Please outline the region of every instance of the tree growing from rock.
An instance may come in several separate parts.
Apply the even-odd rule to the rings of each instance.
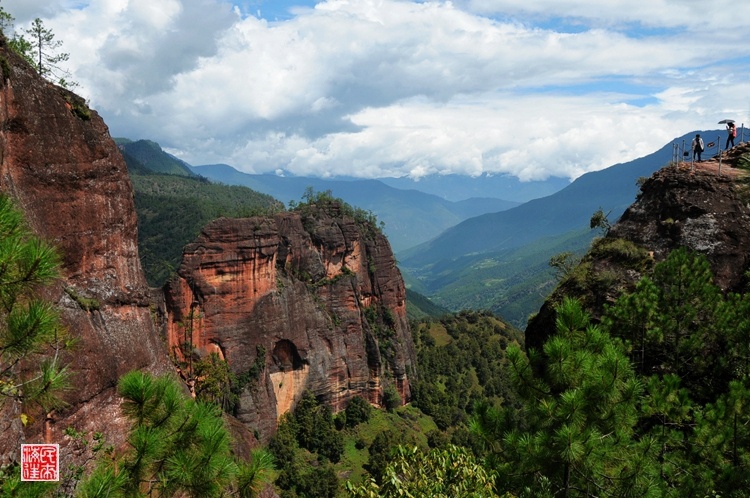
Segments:
[[[69,53],[58,52],[63,43],[61,40],[56,40],[55,35],[51,29],[46,28],[40,18],[35,18],[30,28],[25,29],[25,33],[29,36],[28,44],[24,49],[30,49],[28,53],[33,65],[39,74],[46,79],[53,81],[66,88],[73,86],[68,79],[70,76],[69,72],[61,67],[60,63],[69,61]]]
[[[64,42],[55,39],[55,35],[52,30],[45,27],[43,21],[39,18],[35,18],[30,27],[25,29],[20,34],[14,30],[15,18],[8,12],[0,6],[0,30],[8,41],[8,46],[27,61],[44,78],[68,89],[76,87],[77,83],[70,80],[70,72],[59,65],[69,60],[69,53],[58,52]]]

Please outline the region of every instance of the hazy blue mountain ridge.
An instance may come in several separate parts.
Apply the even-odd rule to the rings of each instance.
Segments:
[[[521,203],[537,198],[544,197],[558,191],[571,183],[568,178],[551,177],[545,180],[535,181],[522,181],[515,177],[507,175],[495,175],[485,174],[474,176],[452,174],[450,175],[430,175],[416,180],[408,177],[392,178],[385,178],[379,179],[390,186],[404,190],[417,190],[442,197],[448,200],[457,201],[474,198],[498,198]]]
[[[242,185],[269,195],[286,203],[301,200],[307,188],[312,188],[315,192],[330,191],[335,196],[356,207],[373,212],[385,225],[384,229],[394,251],[398,252],[428,240],[466,219],[489,212],[496,212],[515,207],[518,203],[496,198],[484,198],[468,199],[456,202],[449,201],[441,197],[416,190],[404,190],[392,187],[380,180],[344,179],[328,179],[308,177],[285,177],[267,174],[259,175],[242,173],[230,166],[220,164],[191,167],[194,172],[211,180],[234,185]]]
[[[592,214],[599,208],[609,215],[609,221],[614,222],[634,200],[639,190],[637,183],[638,178],[650,175],[667,164],[672,158],[672,143],[647,156],[583,175],[561,190],[546,197],[534,199],[519,206],[500,212],[484,214],[464,221],[446,231],[434,239],[398,254],[401,264],[412,269],[433,265],[443,260],[450,260],[474,254],[502,251],[534,243],[538,239],[562,234],[588,226]]]

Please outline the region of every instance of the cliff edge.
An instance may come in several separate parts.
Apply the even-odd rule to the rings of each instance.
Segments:
[[[604,305],[613,302],[624,291],[631,291],[643,274],[642,269],[665,259],[672,250],[682,247],[704,254],[708,259],[717,285],[726,292],[742,290],[747,284],[747,271],[750,266],[750,194],[746,167],[750,158],[750,143],[745,143],[723,153],[721,157],[699,163],[685,162],[664,167],[643,182],[637,198],[612,227],[603,239],[594,242],[592,249],[583,259],[575,278],[564,279],[535,316],[530,320],[526,330],[526,344],[528,348],[540,349],[544,342],[555,330],[555,318],[554,307],[563,295],[579,298],[595,318],[600,316]],[[633,243],[648,255],[646,261],[625,261],[621,253],[605,249],[619,239]]]

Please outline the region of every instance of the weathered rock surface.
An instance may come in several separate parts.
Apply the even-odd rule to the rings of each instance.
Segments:
[[[87,112],[83,99],[41,80],[28,65],[7,49],[3,39],[0,55],[8,64],[9,71],[0,88],[0,190],[11,195],[23,210],[31,227],[41,236],[58,247],[63,260],[62,281],[48,289],[48,297],[59,305],[64,323],[79,343],[67,359],[73,372],[73,390],[64,396],[70,407],[53,415],[52,440],[65,446],[68,440],[61,432],[70,425],[81,431],[104,431],[113,443],[122,442],[124,423],[119,413],[115,388],[119,375],[134,369],[145,369],[155,372],[167,371],[170,367],[167,353],[151,315],[150,296],[138,257],[137,224],[132,191],[125,164],[105,125],[96,112],[90,110],[90,119],[74,112],[74,107]],[[41,442],[43,438],[42,416],[22,434],[17,423],[0,437],[0,461],[12,458],[19,452],[18,441]],[[99,307],[87,311],[71,295],[95,300]]]
[[[658,171],[643,183],[639,196],[610,230],[607,237],[628,240],[652,253],[654,262],[662,261],[674,249],[684,247],[706,255],[715,277],[715,283],[725,291],[735,291],[746,285],[745,273],[750,265],[750,192],[744,179],[747,172],[737,167],[743,155],[750,154],[750,144],[745,143],[724,154],[720,162],[712,160],[692,165],[688,163],[666,167]],[[526,330],[526,347],[539,349],[547,338],[554,332],[555,316],[553,307],[562,294],[575,296],[577,291],[564,283],[545,303],[539,313],[529,323]],[[599,291],[598,296],[581,296],[585,302],[596,304],[590,310],[595,318],[600,314],[602,305],[615,299],[624,290],[631,290],[642,275],[631,270],[619,273],[620,278],[607,289]],[[594,269],[612,271],[612,263],[605,260],[590,261]]]
[[[405,401],[410,398],[409,376],[414,365],[415,352],[406,318],[405,287],[386,237],[345,215],[318,210],[309,214],[283,213],[272,218],[220,219],[206,226],[197,242],[186,247],[178,276],[167,285],[168,339],[171,351],[179,352],[180,343],[191,342],[201,356],[214,352],[226,359],[235,374],[247,373],[257,360],[262,368],[257,378],[242,392],[237,417],[265,437],[274,431],[278,417],[292,408],[306,388],[338,410],[345,407],[351,397],[360,394],[376,405],[382,401],[383,386],[394,385]]]

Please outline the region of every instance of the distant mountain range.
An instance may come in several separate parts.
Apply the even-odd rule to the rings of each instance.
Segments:
[[[285,177],[267,174],[258,175],[243,173],[228,165],[218,164],[191,167],[192,171],[210,180],[231,185],[241,185],[269,195],[287,204],[291,201],[300,201],[308,187],[317,192],[330,191],[335,196],[354,206],[373,212],[384,225],[384,230],[395,253],[401,251],[436,237],[445,230],[465,220],[484,213],[497,212],[518,206],[518,202],[509,201],[494,197],[472,198],[459,201],[450,201],[442,197],[417,190],[405,190],[393,187],[380,180],[344,179],[327,179],[308,177]],[[446,186],[450,187],[450,179],[446,179]]]
[[[523,330],[530,315],[538,311],[544,299],[556,286],[555,276],[548,264],[551,257],[564,252],[581,255],[585,252],[596,233],[589,229],[591,217],[600,208],[613,224],[635,200],[639,190],[639,179],[648,177],[673,160],[673,144],[690,143],[695,131],[674,140],[657,151],[642,158],[583,175],[561,190],[547,197],[532,200],[509,210],[481,215],[461,222],[430,241],[398,254],[399,264],[412,288],[429,297],[438,304],[454,310],[468,308],[489,309]],[[702,136],[717,136],[718,131],[702,131]]]
[[[520,203],[553,194],[571,183],[568,178],[551,177],[542,181],[533,181],[523,182],[514,176],[482,174],[474,177],[470,176],[453,174],[451,175],[430,175],[416,180],[408,177],[392,178],[382,178],[381,181],[392,187],[404,190],[415,190],[439,196],[445,199],[453,201],[460,201],[473,198],[498,198]]]
[[[550,194],[570,184],[566,179],[552,178],[545,181],[521,182],[514,177],[499,175],[482,175],[475,177],[455,175],[434,175],[415,180],[404,178],[391,178],[375,180],[344,178],[287,177],[269,174],[246,174],[226,164],[193,166],[167,153],[155,142],[148,140],[133,141],[125,138],[117,138],[116,142],[131,163],[131,172],[144,173],[139,169],[145,165],[147,170],[154,173],[201,177],[228,185],[240,185],[271,196],[286,204],[301,200],[307,189],[312,188],[315,192],[330,191],[335,196],[354,206],[373,212],[383,224],[394,252],[398,253],[428,241],[461,222],[486,213],[496,213],[518,206],[525,201]]]
[[[599,208],[614,222],[634,200],[639,188],[636,182],[639,177],[647,177],[670,161],[672,154],[671,143],[656,152],[642,158],[583,175],[561,190],[546,197],[532,200],[514,208],[500,212],[483,214],[466,220],[449,229],[434,239],[400,254],[400,262],[410,267],[422,267],[448,259],[453,259],[471,254],[493,252],[516,248],[546,237],[554,236],[587,227],[592,214]]]

